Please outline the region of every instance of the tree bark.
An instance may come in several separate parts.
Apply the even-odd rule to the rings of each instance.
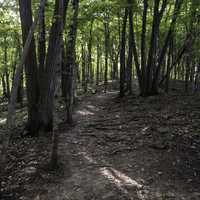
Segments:
[[[157,44],[158,40],[157,40],[159,32],[160,17],[159,12],[159,1],[161,0],[155,0],[154,3],[154,10],[153,21],[151,37],[149,52],[147,65],[146,76],[145,87],[144,96],[153,95],[154,93],[155,92],[156,95],[157,91],[155,91],[152,94],[152,87],[153,75],[156,65],[157,46]]]
[[[3,97],[5,98],[7,96],[6,91],[6,85],[5,76],[4,72],[1,76],[2,83],[3,93]]]
[[[38,81],[38,76],[37,65],[36,52],[34,36],[32,33],[32,35],[29,49],[27,50],[28,52],[25,63],[26,86],[27,99],[28,103],[28,116],[27,127],[26,127],[29,132],[30,135],[34,135],[37,131],[38,125],[38,107],[37,109],[38,101],[39,88]],[[23,43],[24,47],[27,40],[29,32],[33,23],[32,16],[32,7],[31,5],[32,1],[23,0],[19,0],[20,12],[21,23],[22,31]]]
[[[86,52],[84,44],[82,44],[81,51],[82,56],[81,54],[82,60],[82,86],[85,94],[87,91],[87,75],[86,60],[86,54],[85,50]]]
[[[158,85],[160,72],[163,62],[165,56],[167,51],[167,48],[170,42],[171,37],[173,33],[177,18],[182,4],[183,0],[176,0],[174,11],[171,23],[165,40],[164,45],[159,56],[158,60],[158,64],[157,64],[155,73],[153,78],[152,89],[156,94],[158,90]]]
[[[66,66],[65,66],[67,74],[67,79],[66,96],[65,100],[66,106],[66,111],[67,123],[72,124],[73,120],[72,115],[73,110],[74,94],[74,86],[76,67],[76,48],[75,50],[76,44],[76,40],[78,21],[78,16],[79,0],[73,0],[72,4],[73,8],[73,17],[68,36],[68,42],[66,50]]]
[[[67,75],[65,70],[66,60],[66,51],[64,42],[64,38],[63,37],[62,44],[62,55],[61,70],[61,85],[62,93],[62,97],[65,97],[65,94],[67,81],[66,78],[67,80]],[[65,0],[63,4],[64,8],[63,13],[63,30],[65,30],[66,25],[67,9],[68,11],[69,0]]]
[[[45,70],[43,78],[42,83],[39,102],[39,115],[40,119],[39,120],[40,130],[44,132],[49,132],[53,130],[53,120],[54,102],[54,98],[56,79],[56,73],[57,69],[61,64],[61,51],[63,27],[63,0],[56,0],[55,4],[54,13],[52,21],[52,25],[50,31],[49,42],[46,59],[45,66]]]
[[[97,44],[97,60],[96,75],[96,91],[98,86],[99,85],[99,81],[100,69],[100,46],[98,41]]]
[[[8,62],[8,54],[7,39],[5,35],[4,39],[4,43],[5,47],[4,52],[4,71],[6,82],[6,96],[8,99],[9,101],[10,97],[10,87],[9,74],[7,62]]]
[[[107,90],[108,74],[108,61],[109,45],[109,39],[110,35],[109,30],[109,16],[107,16],[105,17],[104,28],[105,44],[105,64],[104,79],[104,92],[108,91]]]
[[[24,47],[19,65],[16,67],[16,71],[12,87],[10,101],[8,105],[8,109],[7,122],[8,131],[7,134],[4,135],[3,144],[2,156],[0,156],[1,160],[0,158],[1,167],[3,167],[6,162],[7,154],[7,149],[9,144],[11,133],[12,135],[13,130],[15,127],[15,107],[17,96],[17,91],[20,83],[21,77],[22,72],[24,64],[25,63],[30,50],[31,44],[36,26],[38,21],[38,17],[36,17],[34,23],[33,22],[28,33]],[[45,7],[45,0],[40,4],[40,8],[42,8],[44,5]]]
[[[39,18],[39,34],[38,51],[39,68],[39,77],[40,85],[42,85],[42,77],[44,74],[45,68],[45,64],[46,48],[46,35],[45,18],[45,7],[43,7],[42,9],[41,7],[41,12]]]
[[[123,19],[123,23],[121,37],[121,42],[120,59],[120,93],[120,97],[123,97],[125,93],[124,89],[125,79],[125,64],[126,66],[125,59],[125,54],[126,38],[126,27],[128,15],[128,9],[126,8],[125,7],[125,11]]]
[[[132,94],[132,68],[133,62],[132,64],[133,50],[133,33],[134,35],[133,30],[133,14],[132,7],[130,7],[129,10],[129,48],[128,52],[127,67],[127,90],[129,94]]]
[[[146,63],[147,65],[146,60],[146,34],[147,18],[148,4],[148,0],[144,0],[143,5],[144,3],[143,13],[142,22],[142,26],[141,43],[141,67],[142,81],[141,79],[142,85],[141,90],[142,90],[147,86],[145,86],[146,70]],[[143,93],[143,91],[140,92]]]

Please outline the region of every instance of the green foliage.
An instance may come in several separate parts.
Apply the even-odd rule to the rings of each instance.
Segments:
[[[109,23],[110,40],[110,44],[117,52],[120,45],[120,33],[122,21],[122,13],[125,8],[132,6],[134,14],[134,25],[136,36],[137,47],[140,48],[140,37],[142,29],[143,0],[133,0],[132,4],[128,4],[126,0],[80,0],[80,4],[78,20],[77,52],[77,58],[81,58],[81,45],[85,45],[87,47],[90,37],[91,23],[92,25],[92,54],[93,60],[95,63],[96,53],[96,46],[98,42],[101,49],[104,53],[104,27],[105,23]],[[16,53],[16,48],[20,53],[21,37],[21,31],[18,6],[16,1],[0,0],[0,74],[3,74],[5,66],[8,67],[10,72],[12,72],[14,60],[20,57]],[[176,48],[181,47],[186,36],[190,32],[197,38],[193,48],[193,53],[194,59],[199,58],[200,50],[200,40],[198,36],[200,31],[199,21],[200,21],[200,0],[184,0],[179,17],[176,24],[175,31]],[[175,1],[173,0],[168,0],[167,7],[160,25],[159,42],[160,48],[163,44],[173,15]],[[48,0],[46,7],[45,19],[46,21],[46,29],[47,37],[51,24],[55,0]],[[149,3],[147,19],[147,47],[150,41],[151,32],[153,17],[152,18],[153,12],[154,0],[148,0]],[[71,22],[72,10],[69,6],[67,17],[65,35],[64,39],[66,40],[69,27]],[[33,13],[34,17],[38,11],[39,0],[32,0]],[[4,59],[5,48],[7,48],[8,53],[8,57],[6,65]],[[160,9],[162,1],[160,1]],[[37,31],[36,33],[36,41],[37,39]]]

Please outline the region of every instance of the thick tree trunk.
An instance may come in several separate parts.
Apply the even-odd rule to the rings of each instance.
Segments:
[[[38,75],[37,66],[36,53],[34,36],[32,36],[32,40],[30,44],[30,49],[29,47],[28,53],[25,64],[26,85],[27,100],[28,102],[28,115],[27,130],[29,131],[30,135],[34,135],[37,131],[38,125],[38,107],[37,109],[38,101],[38,96],[39,92],[38,87]],[[24,46],[28,37],[29,31],[33,23],[32,16],[32,10],[31,5],[32,1],[23,0],[19,0],[20,12],[21,23],[23,40],[23,44]]]
[[[67,82],[67,76],[65,68],[66,62],[66,53],[64,41],[64,37],[62,40],[62,55],[61,70],[61,83],[62,97],[65,97],[66,86]],[[64,6],[63,15],[63,30],[65,30],[66,24],[66,19],[69,2],[69,0],[65,0],[67,1],[64,1],[63,6]]]
[[[142,81],[141,79],[142,84],[141,89],[141,93],[143,93],[143,91],[146,86],[145,87],[146,71],[146,63],[147,65],[146,56],[146,40],[147,18],[148,4],[148,0],[144,0],[143,2],[144,6],[143,10],[142,25],[141,42],[141,69]]]
[[[39,77],[40,85],[42,85],[42,82],[40,82],[44,79],[42,77],[44,74],[45,68],[45,64],[46,48],[46,34],[45,30],[46,32],[45,23],[45,7],[43,7],[42,9],[41,7],[41,12],[39,18],[39,34],[38,51],[39,68]]]
[[[133,62],[132,64],[133,52],[133,14],[132,7],[130,7],[129,10],[129,48],[128,52],[127,67],[127,90],[129,94],[132,94],[132,68]]]
[[[133,30],[132,37],[133,37],[132,39],[133,53],[135,66],[138,79],[138,80],[139,89],[142,96],[143,93],[143,88],[142,75],[140,67],[139,58],[137,48],[134,29],[134,23],[133,25]]]
[[[76,49],[75,51],[76,43],[77,28],[78,22],[77,20],[78,16],[79,0],[73,0],[72,4],[73,6],[73,17],[68,36],[68,42],[66,50],[66,66],[65,66],[67,74],[67,79],[66,96],[65,100],[66,104],[66,111],[67,123],[72,124],[73,120],[72,116],[73,112],[74,92],[74,84],[76,76],[75,77],[76,67]]]
[[[21,73],[22,75],[23,66],[26,60],[29,53],[30,48],[34,33],[38,20],[37,16],[35,20],[35,21],[31,26],[29,31],[27,37],[24,47],[21,59],[19,65],[17,66],[15,75],[12,87],[10,101],[8,105],[8,109],[7,122],[8,131],[7,134],[4,135],[3,143],[2,147],[3,146],[2,154],[0,157],[1,168],[2,167],[3,167],[6,162],[7,154],[7,150],[12,132],[15,127],[15,107],[17,96],[17,91],[20,83]],[[45,1],[43,1],[41,5],[40,3],[40,7],[46,6],[45,5]]]
[[[170,40],[174,31],[174,29],[179,12],[182,4],[183,0],[176,0],[174,11],[172,19],[169,30],[166,37],[163,48],[162,49],[158,59],[158,63],[154,74],[152,86],[152,92],[153,90],[156,94],[158,90],[158,84],[159,80],[160,72],[163,62],[165,56],[167,51],[167,48],[170,42]]]
[[[126,27],[128,15],[128,10],[126,7],[125,10],[123,21],[123,24],[121,36],[121,42],[120,59],[120,93],[120,97],[123,97],[125,93],[124,87],[125,81],[125,64],[126,66],[125,59],[125,54],[126,38]]]
[[[39,102],[39,108],[40,126],[40,130],[46,132],[52,131],[53,129],[53,122],[54,100],[55,87],[56,79],[56,73],[57,69],[61,64],[61,51],[63,27],[63,1],[61,0],[56,0],[53,19],[52,21],[52,25],[50,30],[49,43],[46,59],[45,66],[45,70],[43,78],[42,83]]]
[[[11,86],[12,85],[13,85],[15,73],[16,72],[17,62],[18,59],[21,59],[22,54],[21,56],[22,48],[20,42],[20,38],[18,37],[20,37],[17,33],[16,36],[16,48],[13,62],[12,67],[13,65],[12,80]],[[19,102],[22,108],[23,105],[23,87],[24,83],[23,85],[24,80],[23,73],[24,70],[22,70],[20,78],[21,79],[19,83],[19,86],[17,90],[17,98],[16,100],[18,104]]]
[[[157,46],[157,44],[158,40],[157,40],[159,32],[160,17],[159,16],[159,0],[155,0],[154,3],[154,12],[152,29],[150,45],[148,59],[147,65],[145,86],[144,96],[152,95],[157,94],[157,91],[152,91],[153,74],[155,70],[156,64]]]

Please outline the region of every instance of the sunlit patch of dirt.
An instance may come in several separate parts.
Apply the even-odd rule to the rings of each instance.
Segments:
[[[63,200],[155,200],[195,200],[200,199],[200,131],[199,126],[200,120],[200,97],[178,94],[175,92],[169,95],[160,95],[153,97],[144,98],[133,95],[119,100],[117,92],[113,91],[105,94],[100,92],[94,95],[90,95],[82,98],[75,110],[74,117],[75,123],[72,127],[66,126],[63,121],[58,127],[59,137],[59,149],[58,154],[61,170],[56,173],[51,173],[43,167],[48,163],[51,145],[51,141],[43,138],[33,139],[32,138],[21,140],[21,138],[14,139],[12,148],[10,150],[10,160],[6,177],[3,181],[9,189],[1,194],[7,194],[6,198],[14,200],[14,194],[19,199],[30,200],[34,199]],[[60,104],[57,115],[58,121],[64,120],[64,108]],[[13,197],[9,197],[12,193]]]

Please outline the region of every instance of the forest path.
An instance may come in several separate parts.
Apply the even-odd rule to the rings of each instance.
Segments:
[[[113,101],[116,101],[117,92],[108,92],[108,93],[99,94],[84,98],[84,101],[77,108],[74,117],[76,124],[75,128],[73,128],[60,134],[59,143],[59,159],[65,162],[65,175],[59,185],[52,185],[52,191],[49,191],[49,195],[48,199],[59,199],[82,200],[103,199],[107,200],[128,199],[142,199],[137,196],[142,196],[142,192],[144,189],[143,185],[129,177],[121,171],[117,170],[114,161],[120,161],[117,155],[122,150],[122,157],[125,158],[127,152],[131,151],[130,147],[126,147],[126,144],[123,144],[123,126],[125,122],[123,110],[117,105],[112,111],[113,105]],[[125,167],[131,168],[131,164],[129,164]],[[70,166],[70,172],[69,172],[68,163]],[[69,173],[72,175],[69,177]]]
[[[131,97],[127,99],[118,100],[116,92],[109,92],[105,94],[97,94],[90,97],[85,97],[76,110],[74,117],[77,125],[67,130],[60,128],[59,145],[59,160],[64,164],[64,175],[60,178],[46,185],[47,199],[52,200],[154,200],[169,200],[173,199],[180,200],[200,199],[199,187],[199,162],[197,152],[186,145],[191,141],[183,140],[174,134],[188,128],[183,116],[187,113],[187,103],[181,104],[181,99],[175,98],[171,100],[166,98],[158,99],[161,97],[150,97],[147,101],[141,98]],[[184,105],[185,111],[182,110]],[[177,116],[173,115],[178,112]]]

